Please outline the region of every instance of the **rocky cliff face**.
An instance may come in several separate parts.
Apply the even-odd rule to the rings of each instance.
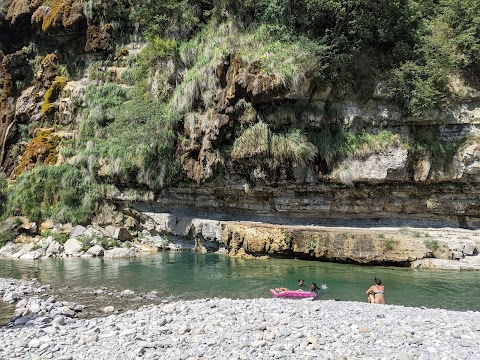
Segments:
[[[186,249],[200,251],[228,251],[230,255],[241,257],[263,256],[263,255],[336,262],[364,264],[386,264],[400,266],[431,267],[476,270],[480,269],[478,254],[480,239],[478,233],[470,230],[438,229],[426,228],[422,229],[377,227],[373,228],[345,227],[330,227],[262,224],[257,222],[209,220],[184,214],[163,213],[146,211],[145,215],[151,220],[148,225],[156,231],[169,234],[170,242],[169,247],[175,249]]]
[[[51,2],[37,1],[12,0],[4,2],[2,10],[8,9],[0,25],[0,57],[2,61],[0,72],[0,80],[3,84],[0,99],[0,142],[1,146],[0,161],[4,172],[13,177],[22,172],[26,162],[54,164],[57,158],[48,156],[52,149],[48,146],[40,146],[31,154],[32,144],[26,144],[23,138],[34,137],[39,128],[49,128],[59,125],[66,127],[72,125],[72,119],[64,119],[64,103],[72,99],[62,99],[61,93],[66,84],[66,79],[63,75],[70,59],[80,56],[93,49],[97,51],[104,50],[110,46],[109,41],[104,41],[102,47],[98,43],[98,36],[93,36],[89,29],[93,26],[84,13],[83,2],[78,0],[55,1]],[[46,49],[52,49],[51,54]],[[45,47],[39,50],[38,46]],[[42,161],[48,157],[48,161]]]
[[[195,84],[189,110],[183,113],[178,131],[181,137],[176,146],[183,182],[155,194],[153,203],[138,203],[138,207],[145,210],[184,212],[207,212],[224,219],[261,219],[272,223],[384,225],[480,227],[480,91],[463,85],[461,96],[441,109],[433,109],[416,118],[409,115],[394,102],[388,82],[379,81],[368,101],[341,97],[333,85],[314,83],[306,74],[293,86],[286,86],[275,73],[268,73],[231,52],[212,72],[216,89],[201,83]],[[5,9],[0,26],[0,93],[0,162],[2,170],[12,179],[40,164],[57,164],[64,161],[59,148],[71,146],[81,124],[85,89],[109,81],[121,83],[121,73],[126,70],[125,53],[139,44],[128,44],[119,52],[120,37],[118,28],[103,20],[108,13],[117,14],[111,4],[76,0],[34,1],[12,0],[3,2]],[[293,233],[294,245],[286,247],[279,239],[291,237],[285,230],[279,230],[272,241],[257,241],[252,238],[270,236],[257,229],[254,235],[247,236],[247,229],[236,226],[235,230],[227,227],[226,244],[234,252],[241,248],[250,253],[306,254],[344,261],[354,258],[359,262],[408,261],[426,256],[425,248],[412,242],[399,249],[396,259],[385,257],[379,249],[381,239],[317,234],[315,244],[310,244],[308,229]],[[388,133],[390,137],[354,151],[340,154],[325,145],[314,157],[296,161],[294,156],[266,160],[260,137],[249,147],[228,153],[245,130],[257,123],[260,116],[269,129],[269,141],[293,126],[311,140],[325,135],[324,130],[329,129],[330,139],[341,129],[355,135]],[[172,87],[182,81],[187,69],[185,62],[165,61],[148,83],[151,88],[158,87],[159,73],[168,73],[167,81]],[[104,80],[89,80],[87,67],[99,59],[119,60],[114,66],[106,67]],[[133,36],[136,27],[124,17],[122,30]],[[175,96],[171,106],[179,110],[185,105]],[[108,178],[99,165],[95,175],[101,180]]]

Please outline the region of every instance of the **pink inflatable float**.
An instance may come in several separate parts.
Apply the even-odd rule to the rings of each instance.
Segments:
[[[317,294],[313,292],[305,291],[298,291],[290,290],[279,292],[275,291],[274,289],[270,289],[270,293],[275,297],[296,298],[312,298],[316,297]]]

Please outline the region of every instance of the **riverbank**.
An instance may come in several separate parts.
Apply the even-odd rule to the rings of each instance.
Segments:
[[[392,359],[441,358],[472,359],[477,357],[480,344],[480,312],[459,312],[436,309],[414,308],[390,305],[374,305],[356,302],[267,299],[237,300],[215,298],[147,305],[117,314],[86,319],[65,316],[52,322],[35,320],[25,325],[3,327],[0,331],[0,357],[26,359],[89,359],[94,358],[129,359],[223,359],[227,358],[244,359],[302,358],[351,359],[373,358]],[[24,282],[2,279],[0,293],[4,294],[7,286],[27,286]],[[31,294],[22,299],[28,301],[39,294]]]
[[[280,224],[259,222],[212,220],[216,215],[207,214],[209,218],[200,218],[170,213],[144,213],[132,212],[136,217],[118,226],[93,224],[86,227],[67,224],[42,223],[39,231],[33,223],[10,220],[10,226],[18,227],[18,231],[27,231],[0,248],[0,258],[35,260],[43,258],[87,257],[130,258],[142,253],[149,253],[161,251],[177,251],[216,252],[242,258],[258,258],[271,257],[369,265],[381,265],[430,269],[480,271],[480,231],[454,228],[358,227]]]

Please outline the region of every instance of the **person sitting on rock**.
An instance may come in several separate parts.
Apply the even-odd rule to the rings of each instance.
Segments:
[[[375,282],[366,292],[369,298],[368,301],[370,303],[381,304],[385,304],[384,291],[384,287],[380,278],[375,277],[374,282]],[[371,296],[373,297],[373,301],[372,302]]]

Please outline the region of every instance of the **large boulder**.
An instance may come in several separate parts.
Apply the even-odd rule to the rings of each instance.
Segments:
[[[461,261],[456,260],[456,261],[451,260],[439,259],[423,259],[412,262],[411,267],[414,268],[431,269],[454,270],[479,270],[480,268],[477,264],[472,264],[467,262]]]
[[[466,147],[463,152],[463,162],[465,167],[464,170],[465,174],[472,175],[480,175],[480,144],[478,143]]]
[[[45,256],[49,257],[53,257],[58,255],[62,253],[64,250],[64,248],[58,241],[52,240],[48,246],[48,247],[45,253]]]
[[[12,257],[13,254],[17,253],[19,246],[19,245],[12,242],[8,242],[6,245],[1,248],[0,249],[0,257]]]
[[[195,236],[198,236],[207,241],[211,241],[220,242],[222,239],[222,227],[220,222],[215,220],[193,219],[191,223],[192,225],[192,230]]]
[[[92,240],[98,239],[96,240],[104,238],[107,234],[106,234],[100,230],[93,227],[89,227],[81,236]]]
[[[17,251],[10,256],[13,258],[20,258],[31,251],[33,251],[35,245],[32,243],[19,243],[14,249]]]
[[[19,259],[30,260],[36,260],[41,258],[44,257],[45,253],[46,252],[42,249],[37,249],[39,250],[33,250],[25,253],[20,256]]]
[[[64,250],[66,255],[72,255],[79,254],[83,246],[83,245],[81,242],[74,238],[70,238],[64,245]]]
[[[40,224],[40,231],[43,231],[52,229],[56,226],[55,225],[52,219],[48,219],[44,221]]]
[[[110,236],[115,239],[123,242],[124,241],[131,240],[133,237],[130,232],[126,229],[122,227],[107,226],[106,229]]]
[[[78,236],[83,235],[86,230],[87,230],[84,226],[80,225],[78,225],[74,227],[70,233],[70,238],[74,238]]]
[[[5,220],[0,222],[0,233],[4,239],[10,241],[15,239],[18,235],[21,229],[23,231],[22,226],[23,224],[16,219],[18,218],[10,217]]]
[[[460,258],[463,258],[465,256],[471,256],[475,254],[476,250],[476,243],[474,240],[466,239],[455,239],[457,240],[453,240],[447,241],[448,248],[453,252],[455,253],[457,252],[461,254]]]
[[[88,255],[99,257],[104,256],[105,250],[104,248],[99,245],[96,245],[87,250],[87,255]]]

